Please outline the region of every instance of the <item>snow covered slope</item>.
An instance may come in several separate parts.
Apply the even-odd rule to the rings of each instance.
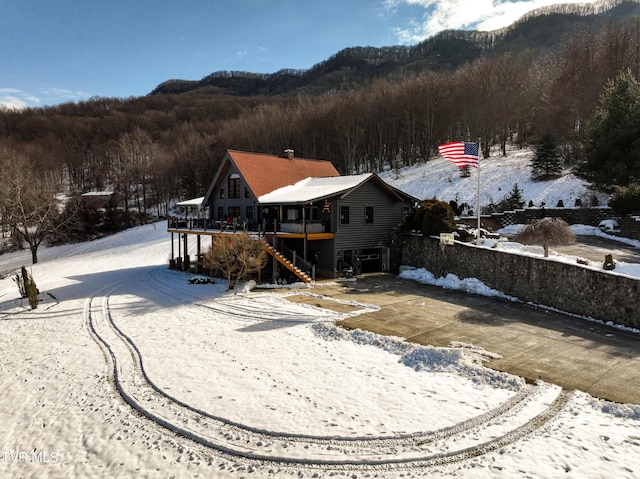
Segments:
[[[498,151],[491,152],[493,156],[485,160],[480,159],[480,177],[481,203],[483,207],[491,203],[497,203],[509,195],[513,187],[517,183],[527,204],[531,201],[538,207],[544,201],[548,207],[555,207],[560,199],[567,208],[573,206],[579,197],[584,205],[588,205],[594,193],[588,189],[587,183],[573,175],[569,170],[565,170],[562,177],[555,180],[536,182],[531,179],[530,162],[534,153],[532,149],[518,150],[507,150],[507,156],[500,156]],[[420,199],[435,198],[446,201],[456,200],[459,204],[468,203],[472,209],[476,208],[478,185],[477,170],[473,169],[469,178],[461,178],[457,166],[442,157],[437,157],[427,162],[411,167],[402,168],[399,172],[392,170],[382,173],[381,177],[390,184]],[[599,204],[606,204],[606,197],[599,195]]]

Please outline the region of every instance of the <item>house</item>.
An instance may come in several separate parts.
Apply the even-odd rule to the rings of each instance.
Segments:
[[[340,175],[331,162],[294,157],[294,150],[286,150],[282,156],[228,150],[204,198],[204,203],[210,207],[211,219],[222,221],[230,219],[242,220],[251,230],[257,230],[265,215],[259,209],[258,197],[274,190],[294,183],[308,177],[336,177]]]
[[[207,219],[170,219],[168,232],[184,235],[184,251],[187,251],[187,234],[196,234],[200,253],[200,236],[226,233],[244,230],[268,241],[267,251],[273,256],[273,273],[280,276],[290,274],[308,281],[314,274],[324,277],[334,277],[349,273],[387,271],[390,267],[389,251],[391,243],[391,232],[401,221],[404,214],[419,200],[388,185],[376,174],[341,176],[330,162],[293,157],[293,151],[287,149],[283,156],[260,154],[228,150],[201,204],[208,207],[209,215]],[[184,206],[193,206],[194,202],[186,202]],[[172,260],[174,254],[172,237]]]

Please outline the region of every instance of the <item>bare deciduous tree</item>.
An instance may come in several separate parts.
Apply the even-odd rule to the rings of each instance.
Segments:
[[[541,244],[544,249],[544,257],[548,257],[549,253],[549,246],[556,245],[566,245],[575,243],[576,239],[574,234],[567,223],[560,218],[545,218],[524,226],[514,237],[514,241],[524,244]]]
[[[18,237],[29,245],[34,265],[38,261],[37,252],[39,246],[46,237],[64,225],[55,221],[59,218],[60,202],[57,197],[61,189],[60,177],[54,172],[48,172],[36,167],[28,158],[7,145],[0,145],[0,202],[3,213],[3,222],[7,225],[16,233]]]
[[[225,276],[228,281],[229,289],[234,289],[237,283],[246,279],[252,274],[256,273],[263,267],[266,262],[266,254],[263,241],[250,238],[248,234],[243,233],[239,234],[222,234],[213,236],[211,248],[205,253],[204,261],[205,266],[218,271]]]

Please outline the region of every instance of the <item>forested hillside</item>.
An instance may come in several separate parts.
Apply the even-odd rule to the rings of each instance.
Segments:
[[[172,201],[203,195],[226,148],[275,153],[291,147],[298,156],[331,160],[343,174],[401,167],[428,160],[437,150],[437,145],[448,140],[481,140],[485,156],[491,145],[525,145],[535,143],[540,135],[551,131],[567,164],[576,164],[583,156],[584,125],[595,109],[606,82],[628,69],[637,79],[640,75],[640,15],[613,15],[611,9],[597,15],[547,14],[522,20],[514,28],[495,33],[496,48],[486,49],[487,35],[444,33],[431,43],[449,40],[446,58],[460,58],[463,62],[449,68],[421,68],[363,78],[359,82],[344,81],[340,87],[320,88],[320,70],[339,76],[347,67],[329,68],[344,52],[307,72],[319,78],[308,93],[247,95],[231,95],[216,87],[192,92],[159,94],[127,99],[99,98],[44,108],[0,112],[0,213],[3,223],[10,224],[22,183],[46,175],[47,188],[40,186],[37,191],[54,191],[70,196],[106,188],[117,193],[118,204],[145,217],[148,212],[165,214]],[[523,47],[520,34],[540,23],[566,27],[574,17],[591,19],[587,26],[582,19],[575,30],[564,29],[561,43],[553,48]],[[386,49],[383,58],[407,56],[405,48]],[[638,2],[613,2],[618,11],[633,11]],[[369,69],[384,71],[385,62],[366,61]],[[18,164],[24,178],[7,165]],[[472,39],[478,50],[468,49]],[[471,52],[477,59],[464,61]],[[289,72],[292,77],[303,78],[299,73]],[[428,48],[425,43],[411,48]],[[509,52],[510,44],[518,47]]]

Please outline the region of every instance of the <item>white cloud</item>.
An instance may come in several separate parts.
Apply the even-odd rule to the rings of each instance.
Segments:
[[[0,88],[0,107],[7,109],[14,109],[18,110],[31,107],[39,107],[43,105],[50,105],[73,101],[81,101],[89,98],[93,95],[83,91],[60,88],[50,88],[46,89],[41,92],[42,96],[36,96],[19,89],[13,88]]]
[[[46,89],[43,92],[52,102],[59,103],[67,101],[81,101],[86,99],[92,96],[92,95],[86,92],[79,90],[74,90],[54,87]]]
[[[31,106],[35,106],[40,103],[40,99],[21,90],[13,88],[0,88],[0,108],[16,110],[20,110]]]
[[[444,30],[455,29],[489,31],[505,27],[513,23],[529,11],[540,8],[560,3],[593,3],[598,0],[536,0],[523,0],[519,1],[505,0],[385,0],[384,5],[391,12],[397,12],[400,6],[404,5],[424,8],[424,13],[422,18],[410,20],[407,28],[398,28],[395,33],[402,44],[411,44],[419,42]]]

